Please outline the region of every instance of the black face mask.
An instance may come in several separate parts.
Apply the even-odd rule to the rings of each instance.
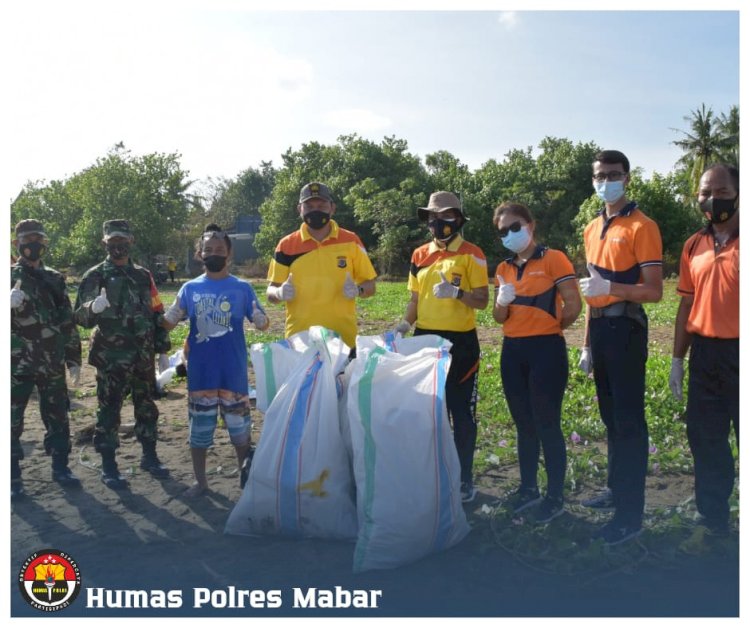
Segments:
[[[700,209],[711,223],[723,223],[730,219],[737,211],[736,203],[738,197],[731,199],[722,199],[711,197],[700,203]]]
[[[436,218],[428,221],[428,226],[434,238],[440,241],[445,241],[449,240],[458,233],[461,225],[458,219],[450,221],[442,219]]]
[[[331,216],[327,212],[316,210],[303,215],[303,221],[307,224],[309,228],[316,230],[320,229],[330,222]]]
[[[120,243],[116,244],[107,244],[106,249],[109,255],[112,259],[117,260],[128,259],[130,252],[130,244],[124,243]]]
[[[203,258],[203,262],[206,268],[210,272],[220,272],[225,268],[227,260],[227,256],[214,255],[210,255]]]
[[[24,244],[18,244],[18,250],[19,254],[26,259],[33,262],[39,260],[46,250],[46,246],[41,242],[32,242]]]

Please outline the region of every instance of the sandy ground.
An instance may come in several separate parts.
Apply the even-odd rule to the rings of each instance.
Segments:
[[[27,458],[22,463],[26,498],[11,505],[10,594],[12,616],[40,615],[22,600],[16,583],[21,564],[31,553],[47,547],[71,554],[81,570],[83,591],[73,605],[55,616],[122,616],[133,614],[167,617],[183,615],[216,617],[342,615],[357,617],[372,615],[401,616],[674,616],[737,615],[739,611],[738,563],[723,556],[678,557],[668,565],[640,564],[600,578],[572,578],[543,573],[521,562],[494,543],[488,518],[481,513],[482,504],[493,504],[517,476],[516,468],[495,469],[478,479],[479,495],[466,509],[473,531],[457,547],[395,570],[352,575],[353,543],[325,541],[224,536],[224,522],[240,494],[237,464],[225,433],[220,430],[208,458],[211,493],[189,500],[182,493],[193,481],[187,444],[186,391],[184,380],[170,385],[167,396],[157,401],[161,413],[158,453],[172,473],[170,479],[159,481],[139,469],[140,447],[133,437],[132,405],[127,401],[124,407],[118,461],[129,482],[129,490],[115,493],[100,482],[99,460],[90,443],[96,403],[93,369],[86,364],[72,407],[73,452],[70,466],[83,482],[82,489],[67,492],[51,481],[50,462],[42,450],[43,428],[34,399],[28,408],[23,443]],[[182,590],[184,605],[178,609],[99,609],[86,607],[87,589],[99,587],[114,590]],[[378,609],[311,610],[292,607],[292,588],[332,588],[383,590]],[[278,609],[193,607],[194,588],[227,591],[231,589],[280,590],[284,604]],[[678,503],[692,494],[692,480],[688,477],[648,479],[647,508]],[[594,487],[584,487],[572,500],[589,495]],[[254,411],[256,442],[262,417]]]

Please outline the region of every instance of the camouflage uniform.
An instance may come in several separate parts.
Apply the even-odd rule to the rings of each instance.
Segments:
[[[119,446],[118,429],[124,396],[131,390],[134,407],[136,436],[141,443],[156,443],[158,410],[153,400],[155,389],[154,353],[166,353],[171,347],[168,333],[160,324],[163,317],[163,308],[150,271],[129,261],[124,266],[116,266],[109,258],[85,272],[80,284],[75,307],[75,322],[86,328],[96,327],[91,336],[89,363],[97,368],[97,395],[98,399],[97,424],[93,442],[97,452],[114,451]],[[91,304],[100,292],[105,287],[110,306],[98,315],[92,311]]]
[[[19,460],[25,458],[20,442],[24,426],[24,412],[33,389],[37,385],[41,417],[45,426],[44,449],[47,454],[69,454],[71,447],[68,414],[68,393],[65,376],[65,364],[79,366],[81,362],[81,345],[63,275],[41,264],[35,269],[21,259],[11,267],[11,287],[21,280],[20,288],[27,296],[21,307],[11,310],[11,457]]]

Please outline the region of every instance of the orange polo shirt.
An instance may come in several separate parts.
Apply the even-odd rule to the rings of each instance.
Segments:
[[[330,220],[331,231],[323,241],[319,242],[310,235],[306,224],[302,224],[299,230],[281,239],[277,246],[268,271],[268,281],[282,284],[293,273],[292,282],[295,288],[295,298],[285,303],[286,307],[285,337],[308,329],[313,325],[321,325],[338,333],[349,347],[354,347],[357,332],[356,299],[348,299],[342,294],[347,272],[357,284],[374,279],[377,275],[358,235],[339,227],[335,220]]]
[[[730,339],[739,338],[739,298],[740,294],[739,273],[739,233],[732,236],[723,247],[716,246],[712,228],[709,226],[690,237],[685,244],[681,258],[679,279],[677,291],[681,296],[694,298],[686,326],[688,332],[707,337]]]
[[[659,229],[656,223],[640,211],[635,202],[630,202],[615,216],[608,218],[604,209],[586,226],[583,236],[587,262],[594,265],[603,278],[618,283],[635,285],[642,282],[642,269],[649,266],[662,266],[662,242]],[[589,306],[601,308],[624,299],[610,295],[595,297],[586,297],[586,301]]]
[[[450,283],[468,292],[488,285],[486,257],[480,248],[466,241],[459,235],[454,238],[446,248],[440,248],[432,241],[416,249],[412,254],[410,275],[408,281],[408,290],[419,293],[416,327],[421,329],[459,332],[470,331],[476,328],[475,310],[457,299],[437,298],[433,293],[433,286],[441,282],[441,271]]]
[[[508,317],[503,324],[504,335],[508,337],[523,337],[556,334],[562,335],[561,322],[563,301],[557,286],[562,282],[575,280],[575,272],[572,264],[563,252],[538,245],[530,259],[520,267],[512,263],[516,256],[510,257],[499,264],[496,271],[495,285],[499,286],[499,277],[507,284],[514,284],[516,288],[516,297],[509,307]]]

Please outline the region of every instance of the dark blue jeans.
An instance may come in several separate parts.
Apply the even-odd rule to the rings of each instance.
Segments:
[[[694,458],[696,505],[698,510],[710,523],[722,526],[727,524],[729,516],[728,500],[733,490],[735,475],[734,461],[728,439],[732,425],[739,445],[739,339],[711,339],[694,334],[690,353],[687,413],[687,432],[689,444]]]
[[[631,525],[640,525],[645,504],[645,482],[648,460],[648,430],[646,422],[644,405],[648,331],[646,327],[629,317],[604,317],[589,320],[590,341],[595,382],[601,418],[607,428],[608,452],[608,486],[612,491],[615,508],[615,518],[620,522]]]
[[[544,462],[548,480],[547,495],[556,499],[562,499],[566,464],[566,449],[561,427],[561,406],[568,378],[568,364],[565,340],[559,334],[518,338],[504,337],[500,365],[504,393],[517,431],[518,453],[522,488],[533,488],[537,486],[537,472],[540,450],[544,452]]]

